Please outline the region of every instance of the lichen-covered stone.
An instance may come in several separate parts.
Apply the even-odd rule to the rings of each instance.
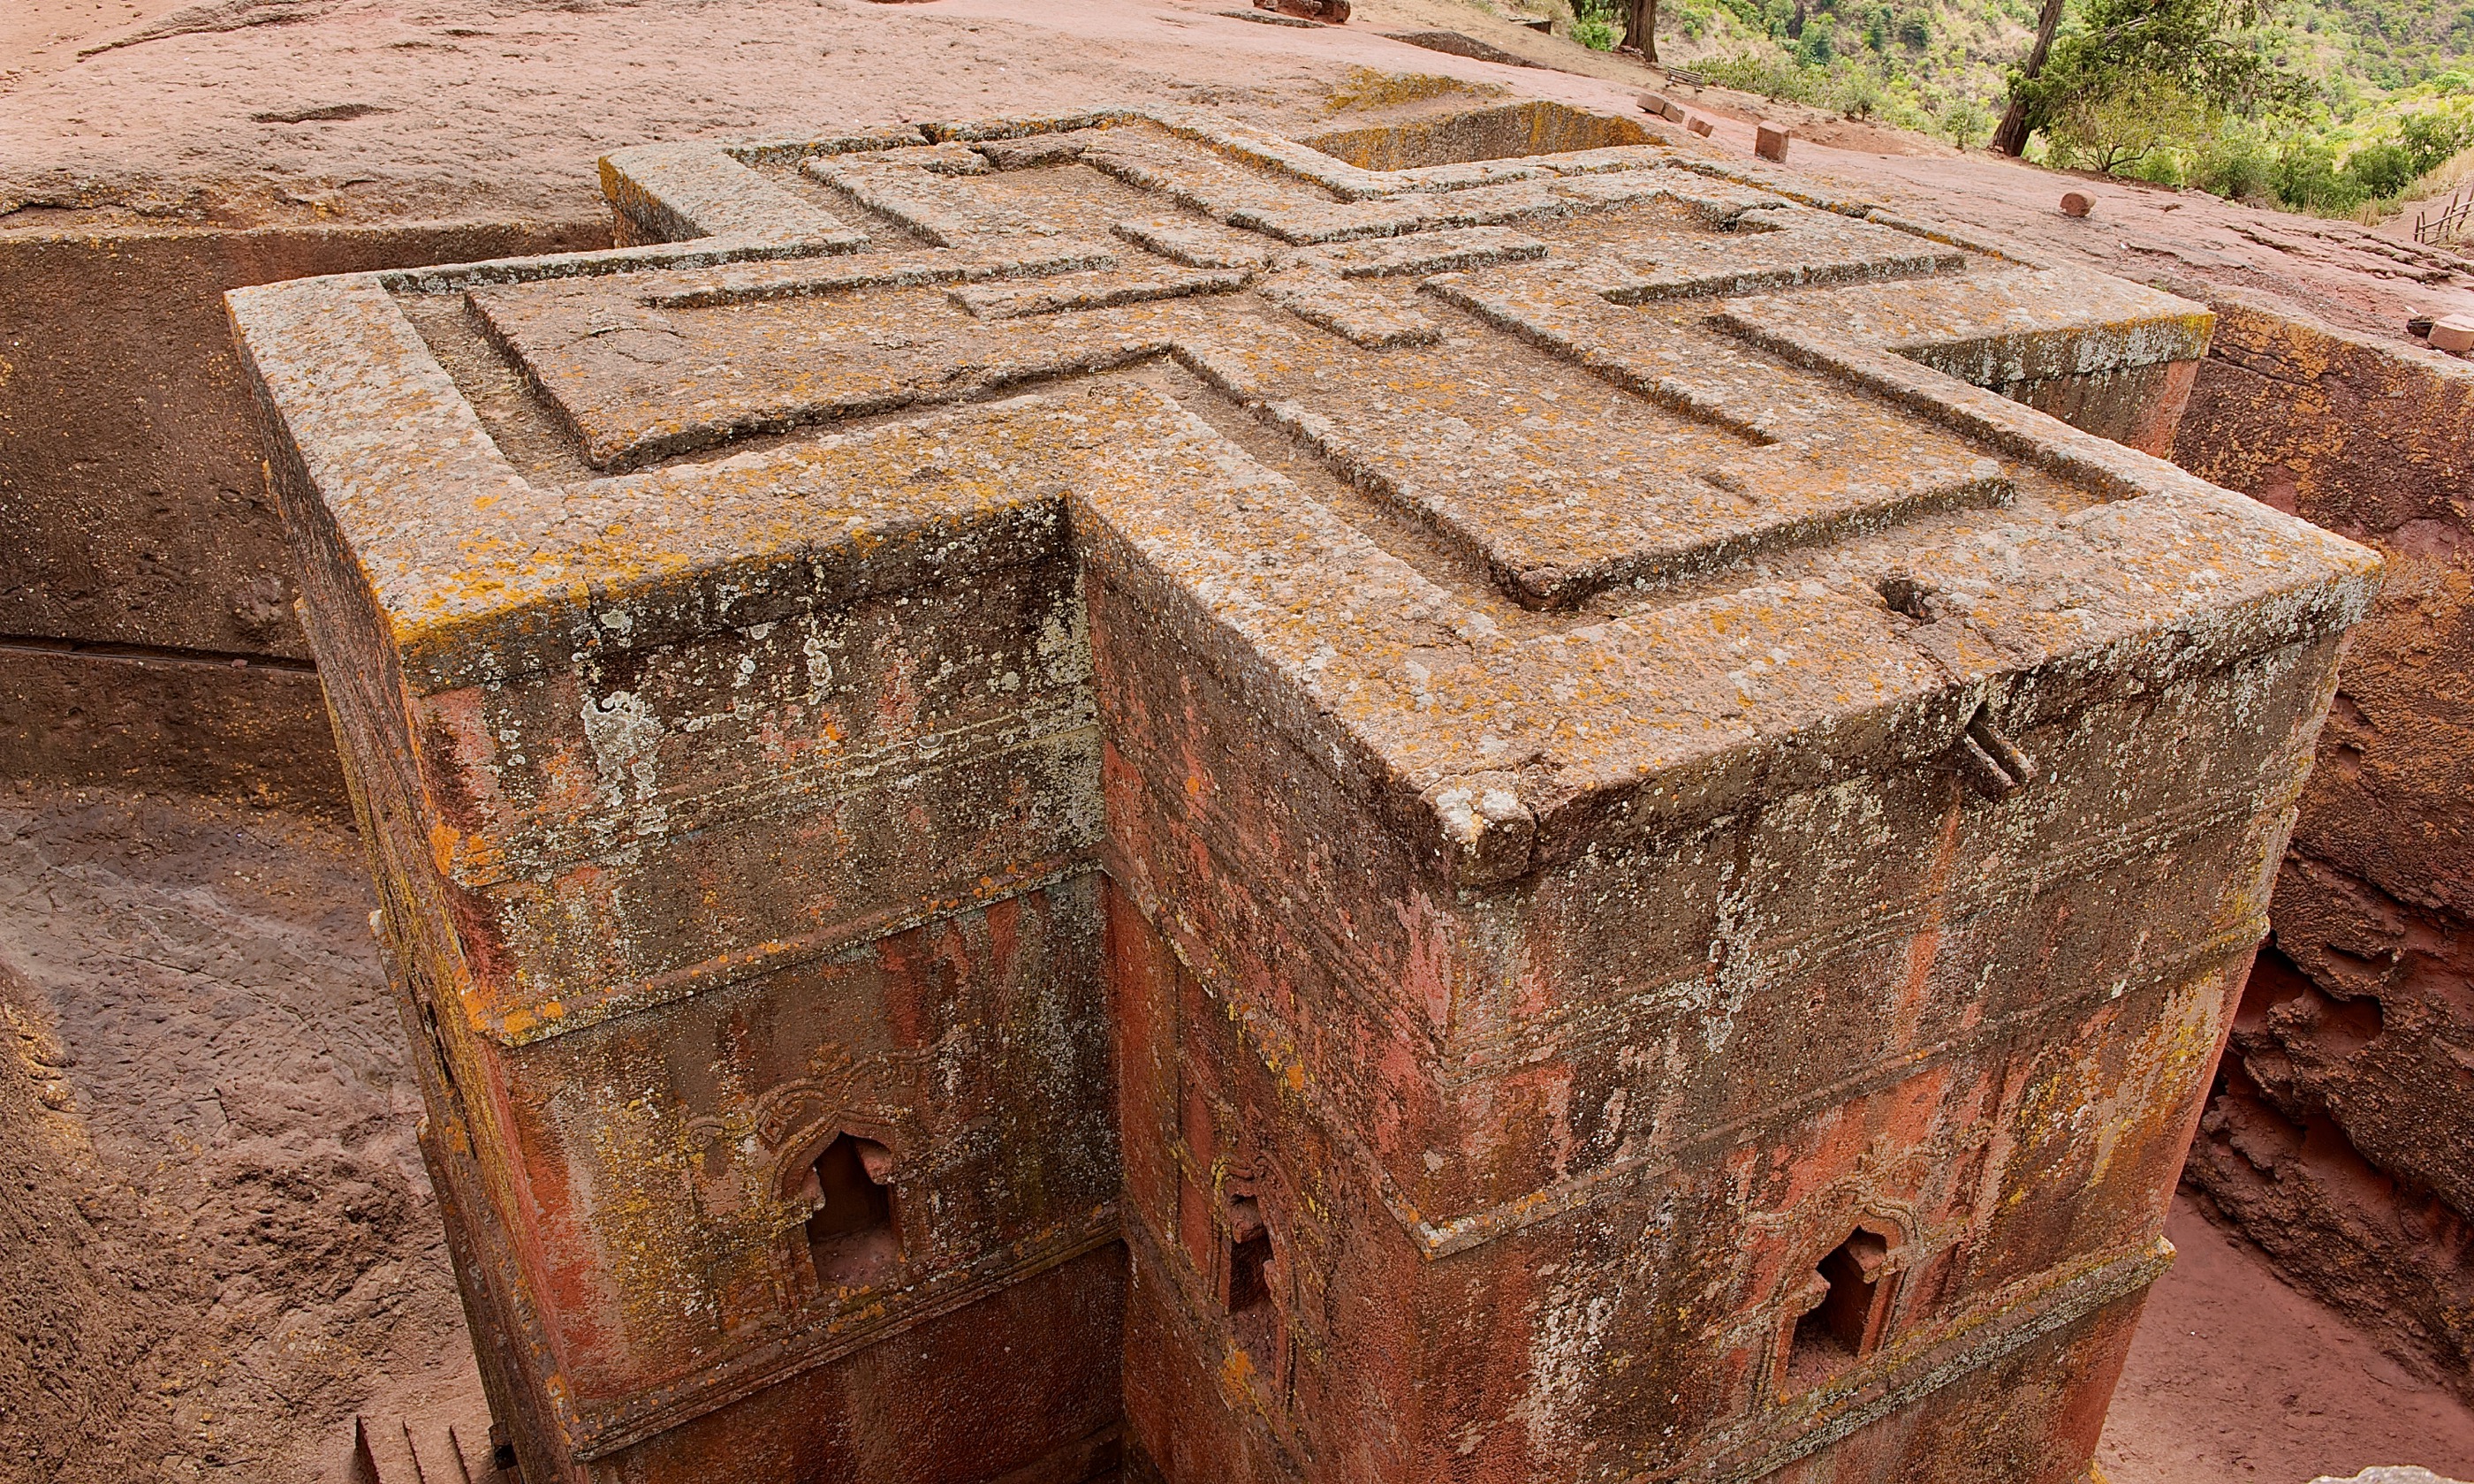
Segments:
[[[281,286],[234,296],[329,694],[378,870],[408,1022],[426,1050],[429,1136],[500,1411],[544,1478],[1078,1478],[1124,1452],[1176,1479],[2077,1480],[2162,1243],[2162,1212],[2224,1033],[2347,627],[2371,599],[2372,555],[2098,435],[2169,439],[2209,316],[2171,296],[2029,266],[1922,226],[1849,215],[1632,141],[1627,119],[1520,122],[1571,150],[1436,157],[1512,123],[1332,156],[1196,113],[1090,113],[609,162],[637,250]]]

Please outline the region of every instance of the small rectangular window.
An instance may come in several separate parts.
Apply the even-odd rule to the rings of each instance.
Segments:
[[[1889,1246],[1885,1237],[1858,1229],[1822,1259],[1816,1269],[1827,1287],[1821,1302],[1798,1320],[1790,1347],[1789,1376],[1807,1384],[1837,1375],[1864,1353]]]
[[[885,1169],[890,1158],[882,1144],[840,1134],[814,1161],[805,1192],[813,1207],[805,1232],[819,1285],[829,1288],[865,1287],[881,1280],[899,1257],[899,1239],[894,1226],[891,1191],[871,1171]]]

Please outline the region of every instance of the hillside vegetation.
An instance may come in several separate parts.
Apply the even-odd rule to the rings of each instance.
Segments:
[[[2017,75],[2036,42],[2038,0],[1661,0],[1657,25],[1659,57],[1722,84],[1935,134],[1965,150],[1984,145],[2014,98],[2026,99],[2027,158],[2193,187],[2261,204],[2373,220],[2473,173],[2474,54],[2474,0],[2064,0],[2049,60],[2036,79]],[[1603,47],[1621,43],[1625,0],[1575,0],[1574,37]]]

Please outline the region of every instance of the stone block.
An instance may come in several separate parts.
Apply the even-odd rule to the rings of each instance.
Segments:
[[[2474,351],[2474,318],[2462,316],[2447,316],[2435,321],[2426,337],[2434,348],[2456,354]]]
[[[1567,108],[1505,155],[1501,121],[1323,151],[1190,110],[932,125],[874,149],[711,148],[606,171],[643,247],[585,259],[330,278],[233,296],[330,705],[373,843],[399,991],[422,1049],[431,1159],[500,1420],[538,1479],[1072,1479],[1116,1466],[1193,1481],[1587,1476],[2069,1484],[2082,1475],[2147,1284],[2170,1258],[2160,1224],[2251,946],[2343,635],[2377,586],[2372,555],[1995,391],[2113,376],[2064,410],[2152,428],[2209,329],[2202,306],[2089,275],[2065,281],[1926,231],[1801,205],[1774,174],[1680,155]],[[760,205],[696,239],[697,202]],[[475,395],[517,373],[537,398]]]
[[[1760,159],[1782,163],[1785,160],[1790,134],[1786,127],[1764,121],[1756,124],[1755,154]]]
[[[1686,127],[1694,133],[1706,138],[1713,132],[1713,124],[1708,117],[1696,114],[1689,117]]]
[[[2059,201],[2059,209],[2064,215],[2074,218],[2086,218],[2093,212],[2097,200],[2091,193],[2081,190],[2072,190],[2064,192]]]
[[[1653,116],[1679,123],[1685,122],[1687,116],[1684,108],[1670,98],[1657,92],[1646,92],[1639,95],[1637,99],[1639,108]]]

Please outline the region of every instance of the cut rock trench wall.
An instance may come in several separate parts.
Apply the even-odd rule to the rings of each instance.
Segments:
[[[248,413],[248,392],[220,302],[226,289],[321,274],[589,248],[608,242],[606,223],[584,219],[343,227],[23,228],[0,233],[0,775],[177,790],[342,811],[346,806],[327,723],[293,609],[297,591]]]
[[[2402,350],[2216,294],[2218,328],[2174,447],[2177,464],[2383,551],[2389,575],[2372,613],[2354,634],[2272,902],[2273,942],[2261,953],[2186,1177],[2292,1280],[2340,1305],[2471,1398],[2474,1387],[2474,365]]]

